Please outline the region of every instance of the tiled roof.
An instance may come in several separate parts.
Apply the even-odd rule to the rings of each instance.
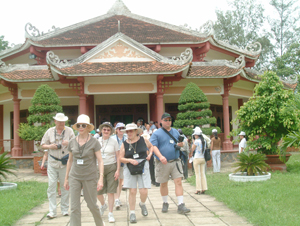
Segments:
[[[53,81],[54,79],[47,66],[36,66],[38,68],[35,68],[35,66],[28,66],[30,67],[24,67],[16,68],[12,70],[0,71],[0,78],[1,78],[7,81],[21,82],[34,81]]]
[[[61,73],[67,75],[86,75],[84,74],[93,75],[126,74],[126,75],[133,74],[141,74],[164,73],[169,73],[167,74],[174,73],[184,70],[189,64],[181,65],[174,65],[166,63],[153,61],[154,62],[125,62],[111,63],[113,62],[105,63],[104,62],[98,63],[85,63],[79,64],[71,67],[61,68],[62,69],[55,68]]]
[[[212,77],[216,78],[217,77],[222,77],[226,78],[226,77],[234,75],[240,72],[242,70],[238,69],[230,68],[226,66],[192,66],[188,77],[208,77],[206,78]]]
[[[191,43],[204,41],[206,39],[203,37],[198,37],[190,35],[173,30],[160,26],[125,16],[121,15],[113,15],[112,17],[106,18],[102,20],[73,29],[49,38],[34,42],[37,44],[45,46],[72,46],[77,45],[81,46],[88,45],[97,45],[101,43],[118,32],[118,21],[120,21],[120,31],[124,34],[137,41],[144,44],[157,43],[182,43],[187,42]]]

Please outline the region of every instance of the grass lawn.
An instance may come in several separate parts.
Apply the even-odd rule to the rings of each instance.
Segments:
[[[287,163],[288,172],[284,173],[278,172],[273,172],[270,180],[262,182],[237,182],[229,181],[228,173],[214,174],[207,174],[208,191],[206,193],[213,196],[218,200],[223,202],[230,208],[235,211],[241,216],[246,217],[251,224],[262,226],[291,226],[300,225],[300,197],[299,193],[300,189],[300,154],[295,152]],[[189,182],[195,185],[195,176],[189,178]]]
[[[34,207],[38,205],[43,203],[47,198],[47,190],[48,184],[34,181],[29,181],[25,182],[17,182],[18,186],[16,190],[5,190],[0,192],[0,226],[8,226],[13,225],[13,223],[19,219],[30,210]]]

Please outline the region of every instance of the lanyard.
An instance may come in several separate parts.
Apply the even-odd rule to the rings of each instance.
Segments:
[[[55,131],[57,131],[55,127],[54,136],[54,141],[56,145],[56,138],[57,132]],[[62,140],[63,142],[65,131],[65,129],[64,129],[61,135],[62,135]]]
[[[104,152],[108,143],[110,138],[109,136],[109,139],[108,139],[104,148],[102,152],[102,155],[104,155]],[[104,145],[104,141],[102,136],[102,149]]]

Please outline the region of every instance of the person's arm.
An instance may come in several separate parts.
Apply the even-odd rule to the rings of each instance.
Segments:
[[[45,161],[47,160],[48,156],[48,151],[45,151],[44,154],[41,166],[42,171],[44,168]]]
[[[114,177],[116,181],[119,177],[120,169],[120,164],[119,149],[118,151],[119,147],[119,144],[116,142],[115,148],[116,152],[115,151],[116,155],[117,165],[117,169],[114,176]]]
[[[149,161],[150,160],[152,155],[153,155],[153,146],[149,140],[147,139],[145,139],[145,141],[149,151],[148,155],[146,159]]]
[[[72,152],[69,152],[69,158],[67,164],[65,178],[64,182],[64,186],[65,190],[69,190],[69,184],[68,177],[69,179],[69,174],[73,161],[73,156]]]
[[[100,151],[96,151],[95,153],[98,163],[99,170],[99,174],[100,174],[97,186],[97,191],[102,190],[103,186],[104,166],[102,158],[101,151],[99,150]]]
[[[167,164],[167,159],[162,155],[157,147],[158,146],[153,146],[153,151],[155,154],[163,164]]]

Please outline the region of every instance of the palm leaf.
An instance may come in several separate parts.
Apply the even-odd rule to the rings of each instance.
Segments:
[[[4,153],[0,155],[0,185],[1,183],[3,178],[6,179],[7,179],[8,175],[12,175],[16,176],[16,174],[12,171],[16,169],[16,166],[12,164],[12,160],[9,158],[11,157],[5,156],[9,153],[5,152]]]

